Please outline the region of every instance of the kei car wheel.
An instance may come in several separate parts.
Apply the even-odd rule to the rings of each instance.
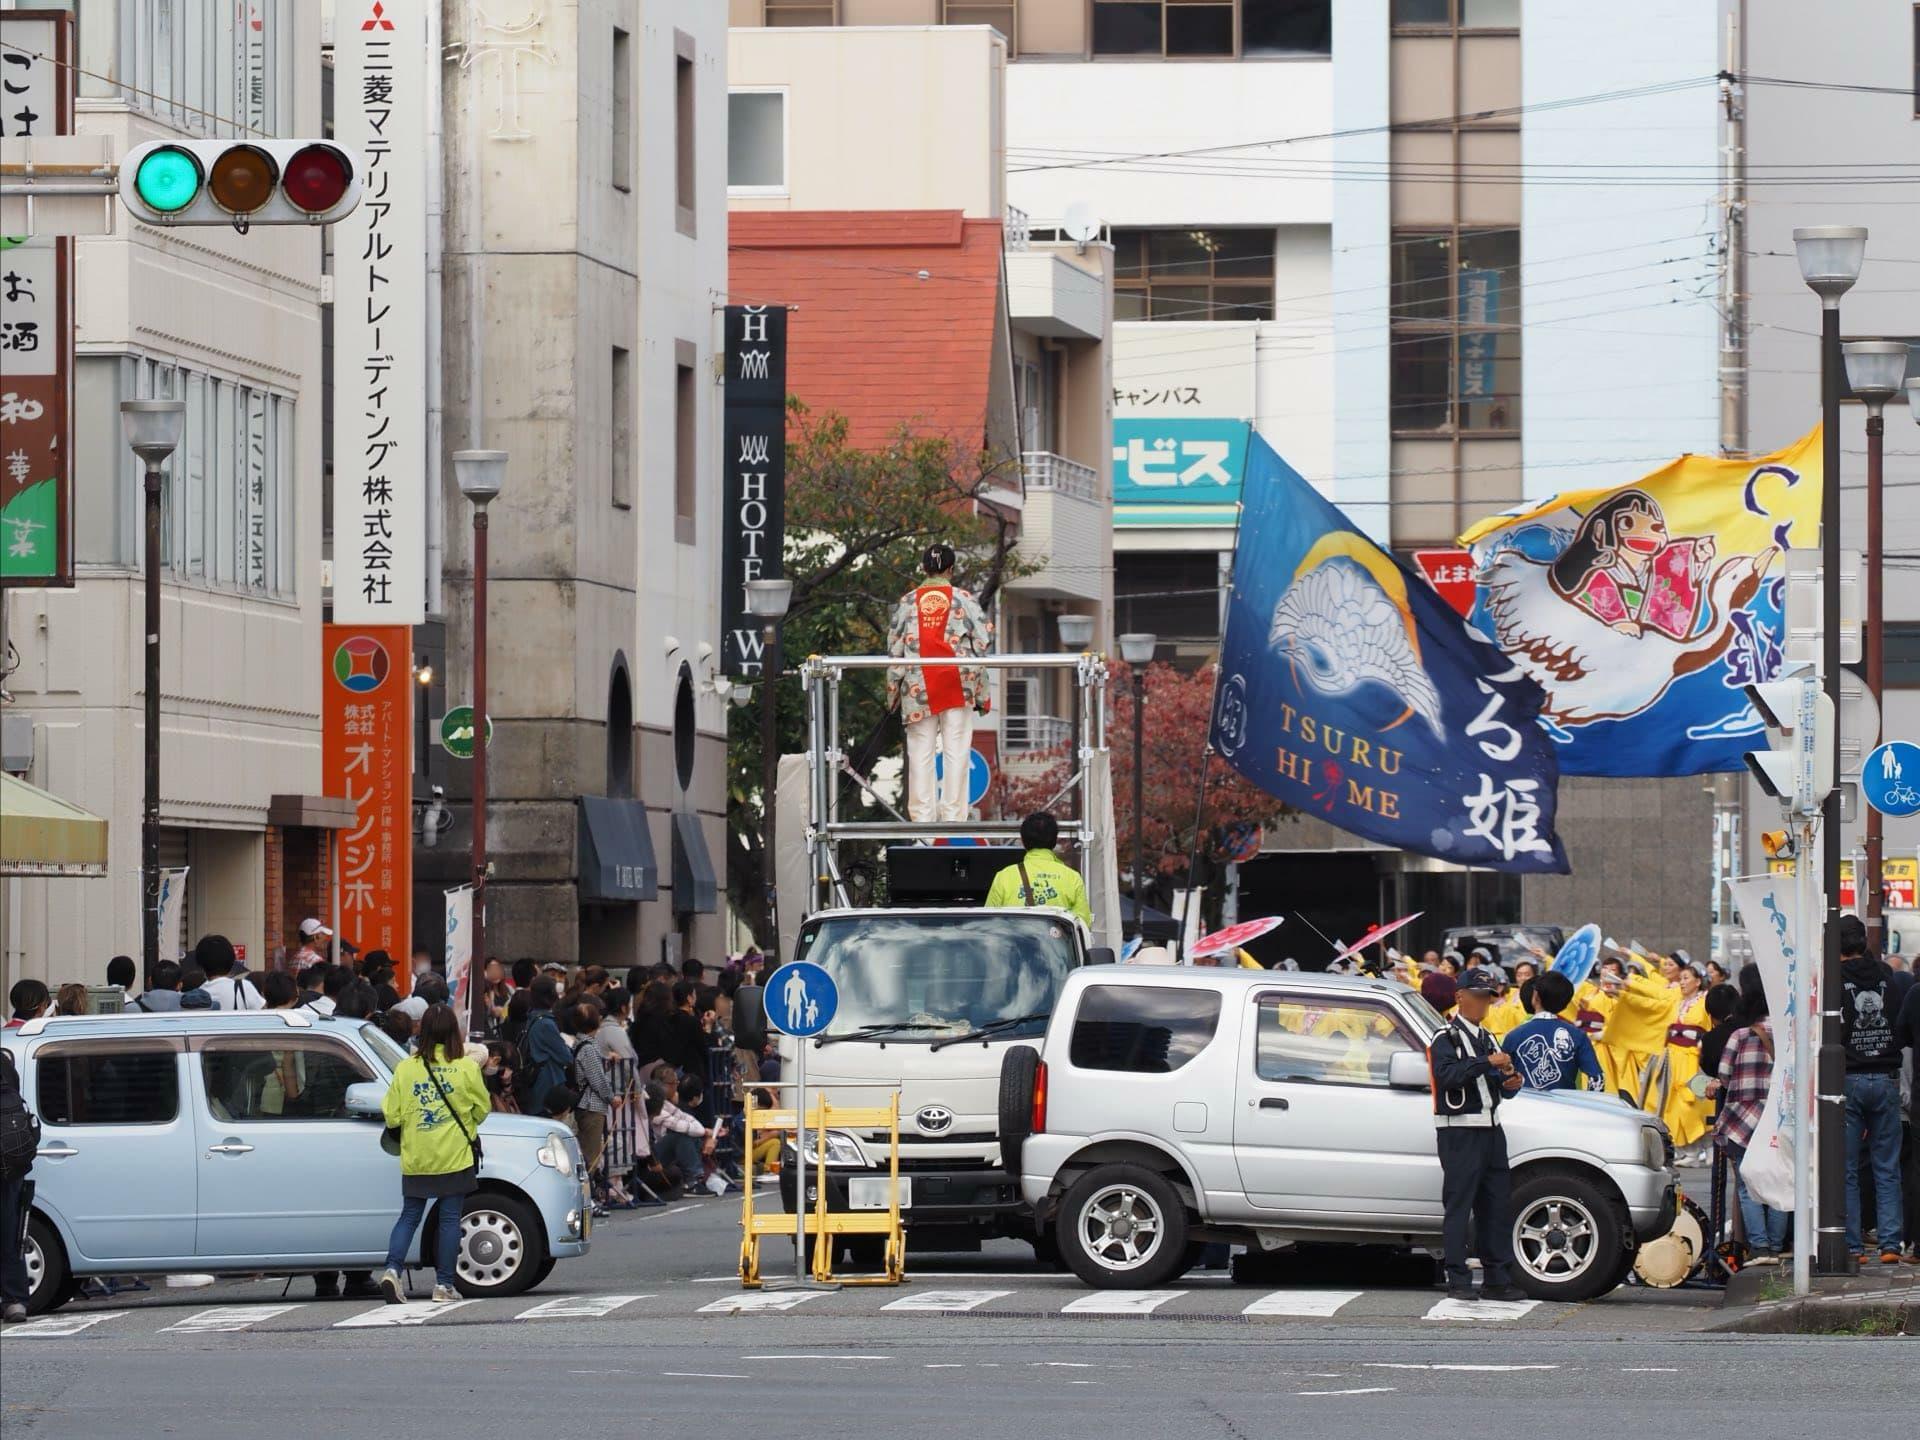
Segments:
[[[458,1290],[469,1298],[516,1295],[527,1291],[544,1278],[548,1257],[541,1218],[530,1205],[516,1197],[482,1191],[468,1198],[461,1220],[461,1251],[456,1269]]]
[[[1623,1229],[1626,1221],[1614,1199],[1597,1183],[1577,1173],[1549,1169],[1520,1175],[1513,1188],[1515,1283],[1529,1295],[1539,1299],[1566,1302],[1586,1301],[1609,1291],[1619,1283],[1628,1251]]]
[[[23,1257],[28,1277],[27,1308],[30,1314],[37,1315],[49,1312],[66,1303],[74,1294],[62,1245],[52,1225],[36,1212],[29,1216]]]
[[[1185,1207],[1173,1186],[1163,1176],[1137,1165],[1109,1164],[1091,1170],[1071,1187],[1059,1209],[1056,1232],[1062,1257],[1074,1272],[1089,1285],[1105,1288],[1149,1288],[1167,1282],[1183,1272],[1187,1264],[1188,1220]]]

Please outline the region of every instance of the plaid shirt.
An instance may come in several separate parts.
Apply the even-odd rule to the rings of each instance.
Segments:
[[[1718,1068],[1723,1104],[1716,1126],[1722,1142],[1745,1149],[1750,1143],[1769,1089],[1774,1062],[1770,1049],[1770,1032],[1766,1020],[1739,1031],[1725,1049]]]

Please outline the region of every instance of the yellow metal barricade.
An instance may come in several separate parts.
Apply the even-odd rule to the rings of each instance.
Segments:
[[[865,1285],[896,1285],[904,1282],[904,1228],[899,1202],[899,1098],[897,1092],[886,1107],[844,1107],[829,1105],[823,1092],[816,1092],[816,1103],[805,1115],[810,1138],[816,1137],[816,1196],[807,1217],[807,1236],[815,1241],[810,1274],[818,1282]],[[887,1128],[889,1149],[889,1205],[886,1210],[832,1212],[827,1208],[827,1132],[833,1128],[883,1126]],[[743,1238],[739,1274],[745,1288],[761,1286],[760,1240],[767,1235],[797,1236],[797,1213],[757,1211],[753,1156],[757,1141],[767,1134],[798,1130],[800,1117],[795,1109],[759,1108],[749,1094],[745,1114],[742,1219]],[[851,1235],[886,1236],[882,1271],[875,1275],[835,1276],[831,1265],[838,1238]],[[795,1178],[795,1210],[805,1204],[804,1167]],[[803,1168],[808,1162],[796,1156],[796,1164]]]

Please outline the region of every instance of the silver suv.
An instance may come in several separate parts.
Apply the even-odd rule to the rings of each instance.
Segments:
[[[1155,967],[1080,971],[1068,978],[1039,1050],[1020,1046],[1003,1061],[1000,1122],[1003,1150],[1043,1233],[1054,1235],[1062,1260],[1091,1286],[1148,1288],[1183,1274],[1204,1242],[1246,1243],[1241,1278],[1269,1279],[1263,1258],[1306,1241],[1439,1248],[1443,1207],[1424,1047],[1444,1022],[1418,994],[1395,982],[1320,975]],[[1670,1140],[1658,1120],[1599,1094],[1522,1092],[1500,1108],[1514,1172],[1516,1281],[1534,1297],[1565,1301],[1591,1299],[1623,1281],[1639,1243],[1670,1227],[1678,1200]]]

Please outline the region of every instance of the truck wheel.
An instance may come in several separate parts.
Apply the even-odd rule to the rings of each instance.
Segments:
[[[1087,1284],[1102,1288],[1151,1288],[1171,1280],[1187,1268],[1188,1219],[1183,1203],[1171,1184],[1159,1174],[1137,1165],[1108,1163],[1090,1170],[1070,1189],[1060,1207],[1056,1230],[1061,1253],[1069,1267]]]
[[[1514,1282],[1533,1298],[1570,1303],[1585,1302],[1609,1291],[1621,1281],[1630,1251],[1622,1228],[1628,1223],[1614,1198],[1599,1184],[1575,1171],[1534,1168],[1520,1174],[1513,1187]]]
[[[1029,1046],[1019,1045],[1010,1048],[1003,1057],[1000,1078],[998,1106],[998,1124],[1003,1166],[1010,1175],[1019,1177],[1021,1152],[1024,1142],[1030,1136],[1033,1099],[1039,1064],[1039,1053]]]

